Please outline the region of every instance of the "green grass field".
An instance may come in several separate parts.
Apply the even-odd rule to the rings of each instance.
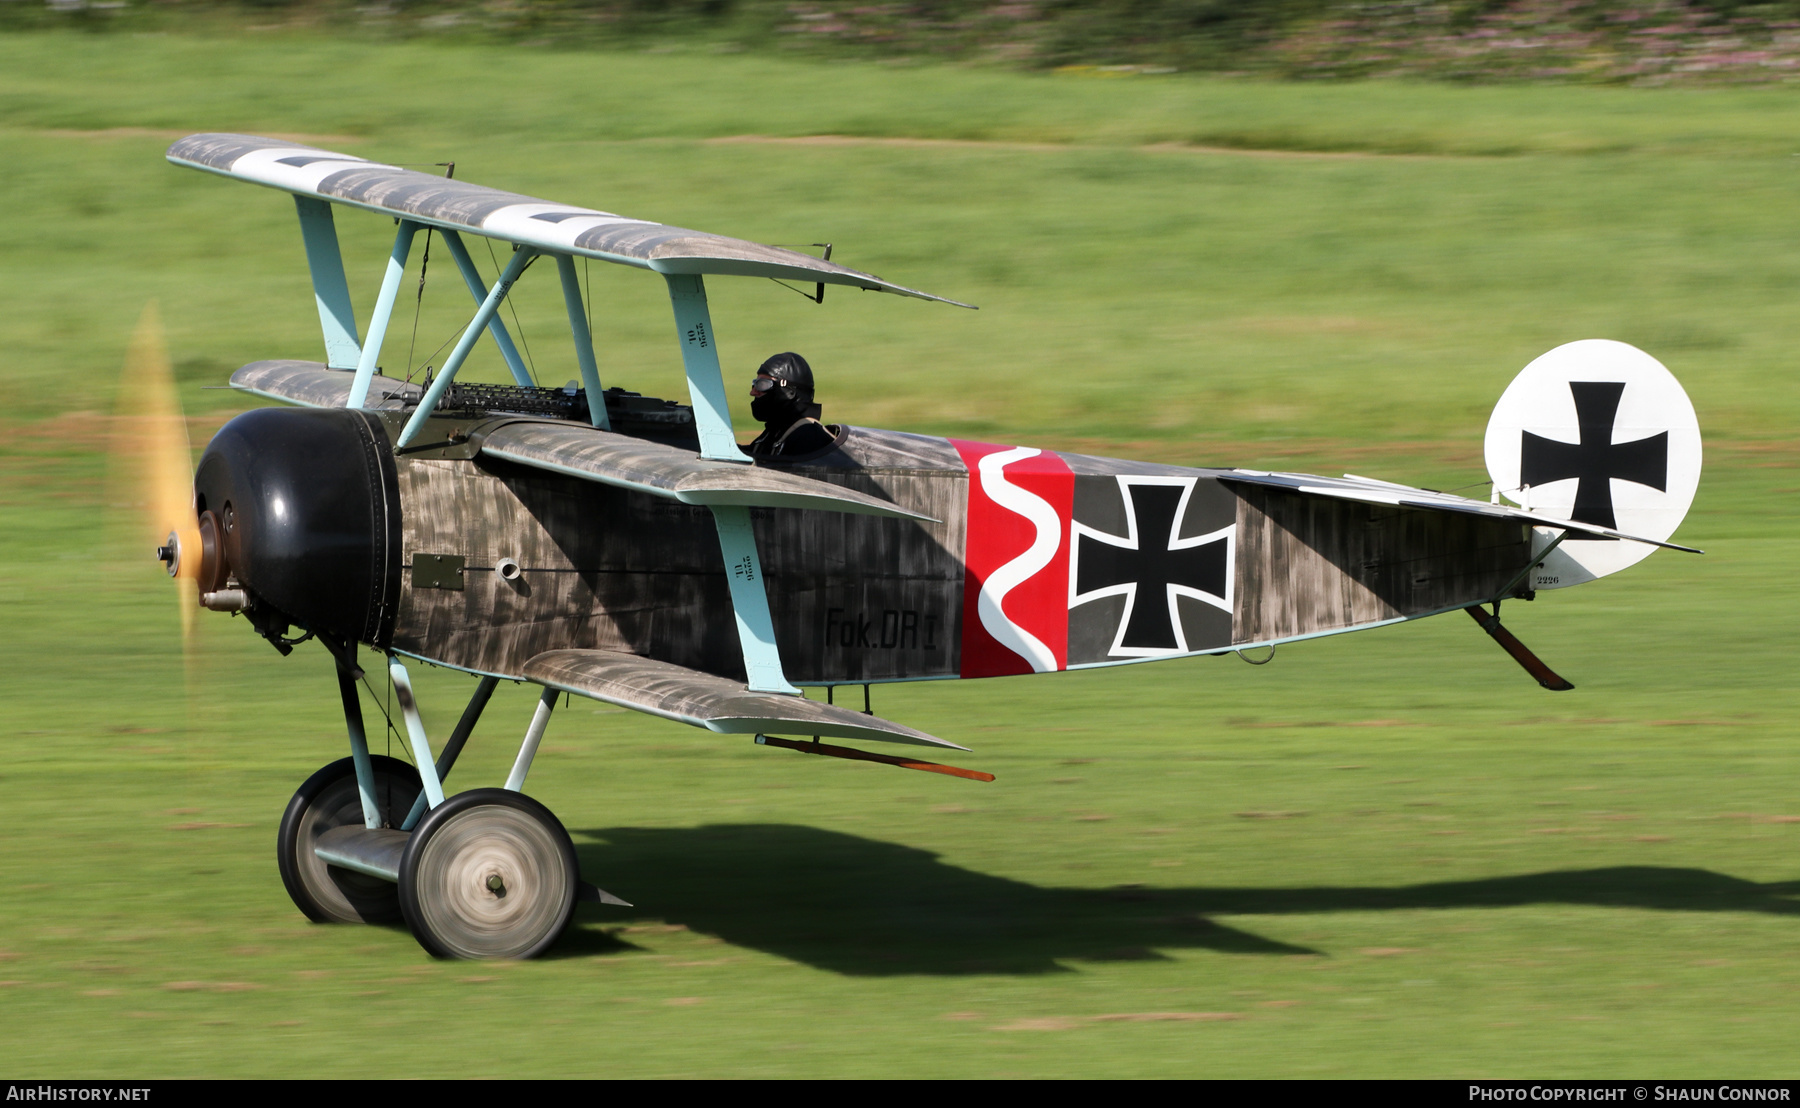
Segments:
[[[717,57],[335,44],[315,39],[24,35],[0,38],[0,411],[0,888],[0,1034],[8,1076],[1792,1076],[1800,998],[1800,698],[1794,678],[1800,337],[1800,100],[1784,90],[1694,92],[1110,80]],[[983,307],[981,312],[835,291],[817,308],[766,282],[713,282],[714,312],[729,373],[790,347],[814,362],[829,419],[1161,460],[1355,472],[1447,488],[1479,483],[1485,414],[1524,362],[1564,340],[1611,336],[1658,354],[1689,387],[1708,441],[1708,471],[1681,537],[1706,557],[1662,553],[1619,577],[1508,609],[1509,624],[1579,688],[1545,694],[1461,617],[1288,646],[1266,669],[1216,658],[1048,677],[877,689],[876,710],[972,746],[992,785],[800,757],[579,701],[553,723],[530,788],[570,826],[589,877],[639,907],[584,910],[552,956],[527,964],[433,963],[403,929],[313,927],[289,904],[273,864],[275,824],[295,785],[345,745],[323,651],[280,658],[239,623],[207,615],[184,673],[174,597],[121,514],[105,447],[125,340],[147,300],[159,300],[198,438],[239,401],[209,386],[258,357],[318,357],[316,320],[288,199],[165,165],[166,142],[196,129],[290,133],[387,161],[457,161],[463,179],[767,242],[835,241],[839,260]],[[596,266],[591,278],[607,383],[680,396],[679,364],[660,282]],[[534,272],[515,299],[542,380],[573,377],[555,282]],[[454,780],[466,787],[501,777],[534,697],[503,689]],[[468,309],[439,255],[408,364],[421,364]],[[392,228],[374,216],[339,218],[354,288],[370,297]],[[419,677],[427,721],[441,740],[471,683],[431,670]],[[411,310],[385,358],[397,373]]]

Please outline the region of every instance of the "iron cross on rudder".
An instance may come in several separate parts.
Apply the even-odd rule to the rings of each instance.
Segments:
[[[1569,385],[1578,414],[1579,442],[1574,444],[1548,439],[1524,430],[1521,446],[1520,486],[1533,487],[1570,478],[1580,479],[1570,519],[1614,529],[1616,525],[1610,479],[1620,479],[1666,492],[1668,437],[1667,431],[1627,443],[1612,443],[1613,430],[1625,383],[1570,381]]]

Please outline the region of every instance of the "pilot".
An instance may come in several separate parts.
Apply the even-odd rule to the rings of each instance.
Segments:
[[[770,357],[759,368],[751,386],[751,410],[754,417],[765,424],[765,429],[748,447],[749,453],[757,457],[804,456],[826,449],[835,442],[835,434],[817,419],[821,409],[813,401],[813,374],[806,360],[797,353],[785,352]]]

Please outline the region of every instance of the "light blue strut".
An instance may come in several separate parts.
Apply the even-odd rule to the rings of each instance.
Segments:
[[[357,367],[361,354],[353,306],[347,284],[330,203],[296,194],[295,200],[324,339],[329,367],[348,370]]]
[[[522,247],[515,250],[500,278],[490,290],[436,377],[421,399],[418,407],[395,442],[395,449],[405,448],[420,433],[430,415],[447,390],[482,332],[493,319],[501,303],[535,253],[532,249]]]
[[[336,668],[357,785],[366,828],[373,830],[381,827],[382,817],[376,795],[376,787],[359,698],[352,672],[354,665],[355,647],[352,643],[348,667],[342,659]]]
[[[504,787],[508,791],[522,792],[524,783],[548,723],[556,701],[561,693],[558,689],[546,687],[542,693],[516,759]]]
[[[435,808],[444,802],[444,794],[407,671],[398,658],[390,655],[389,671],[402,712],[416,766],[422,781],[424,793],[430,807]]]
[[[458,232],[445,228],[440,232],[471,294],[477,303],[484,302],[490,291],[481,277]],[[534,387],[536,383],[524,363],[502,320],[496,315],[490,320],[488,327],[516,383],[524,387]]]
[[[499,678],[492,676],[483,676],[450,737],[436,760],[435,770],[441,786],[447,779],[497,686]],[[422,791],[407,816],[400,825],[400,830],[411,831],[427,810],[428,798]]]
[[[348,408],[364,408],[373,375],[377,370],[381,350],[404,273],[411,245],[419,225],[403,219],[399,224],[369,327],[367,341],[363,346],[350,392],[346,402]]]
[[[724,561],[750,691],[800,696],[799,690],[786,681],[776,641],[748,507],[712,505]],[[665,274],[674,313],[703,458],[749,464],[752,460],[740,450],[735,439],[702,276]]]
[[[594,427],[604,430],[611,430],[593,348],[592,339],[572,256],[557,253],[556,257],[574,345],[581,373],[582,383],[587,395],[591,423]]]
[[[709,459],[746,463],[752,460],[738,448],[733,431],[703,280],[700,275],[664,274],[672,304],[702,456]]]
[[[750,691],[800,696],[800,691],[786,680],[776,643],[749,509],[742,506],[712,505],[711,509],[716,521]]]

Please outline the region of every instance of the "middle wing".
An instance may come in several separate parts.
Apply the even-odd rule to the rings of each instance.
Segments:
[[[483,455],[696,505],[808,508],[934,522],[928,517],[860,491],[792,473],[707,459],[676,447],[578,425],[514,421],[479,436]]]
[[[788,472],[705,459],[689,450],[577,424],[500,416],[471,428],[468,443],[490,457],[696,505],[805,508],[934,522],[931,518],[857,490]],[[262,397],[314,407],[342,407],[353,375],[314,362],[275,360],[248,364],[232,374],[231,387]],[[403,411],[417,404],[422,390],[418,385],[378,376],[371,379],[370,409]]]

